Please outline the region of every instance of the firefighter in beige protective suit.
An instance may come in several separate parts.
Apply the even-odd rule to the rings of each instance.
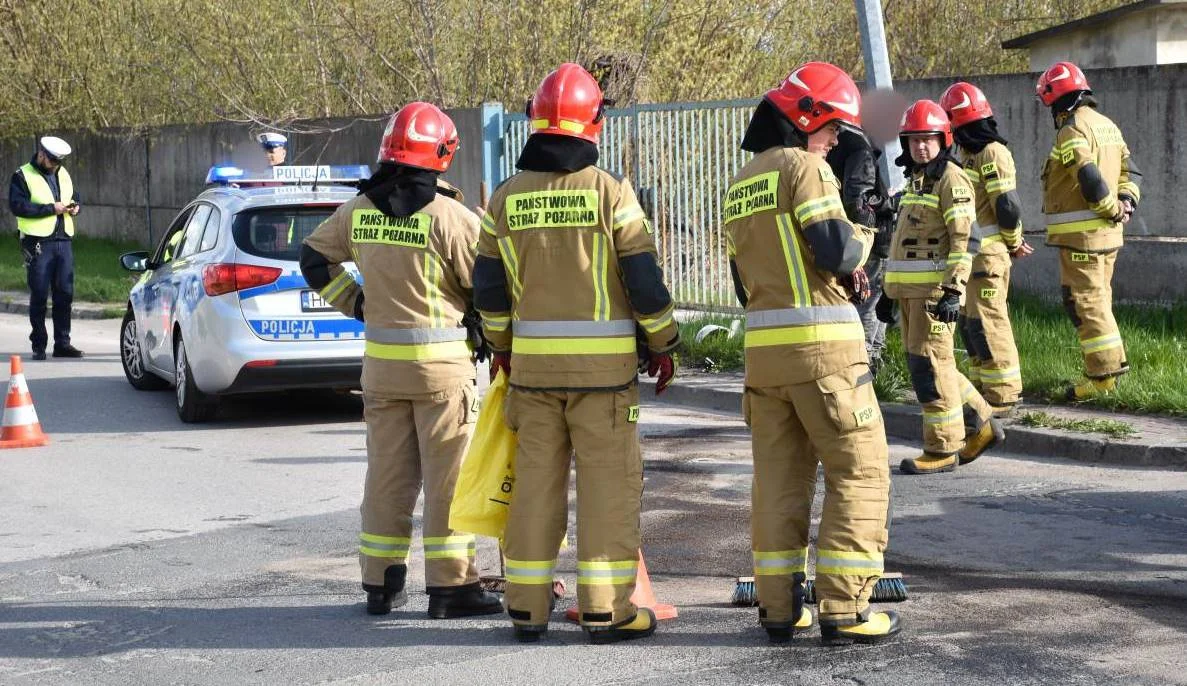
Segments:
[[[359,550],[368,613],[385,614],[407,601],[405,585],[415,503],[424,486],[423,539],[428,615],[434,619],[498,613],[503,610],[497,597],[482,591],[478,583],[474,537],[453,532],[447,524],[454,486],[477,414],[474,350],[482,344],[472,303],[471,277],[479,220],[438,183],[438,175],[447,169],[459,144],[456,129],[451,119],[432,104],[417,102],[404,107],[389,121],[379,152],[380,170],[363,186],[358,196],[340,207],[303,243],[300,266],[308,283],[341,312],[366,322],[362,382],[367,433],[368,468],[365,482]],[[354,260],[363,278],[362,286],[341,265]]]
[[[1141,175],[1131,159],[1128,148],[1117,125],[1098,111],[1084,73],[1071,62],[1058,62],[1045,72],[1037,82],[1037,94],[1043,104],[1050,108],[1057,128],[1056,140],[1043,169],[1044,212],[1047,226],[1047,244],[1060,249],[1060,280],[1064,307],[1076,328],[1087,378],[1065,390],[1069,400],[1085,400],[1114,391],[1119,376],[1130,371],[1121,336],[1112,312],[1112,277],[1117,255],[1123,243],[1123,225],[1129,221],[1141,199],[1139,187]]]
[[[1021,204],[1018,196],[1014,160],[998,130],[990,104],[981,90],[972,84],[959,82],[947,88],[939,102],[950,118],[960,160],[966,175],[974,186],[977,228],[980,238],[980,251],[974,258],[959,327],[969,356],[969,379],[999,416],[1009,414],[1021,398],[1022,378],[1007,302],[1012,262],[1034,252],[1022,237]]]
[[[863,326],[853,302],[869,294],[862,266],[870,252],[875,230],[851,224],[846,217],[838,182],[825,158],[843,127],[860,136],[860,95],[849,74],[830,64],[812,62],[795,69],[782,85],[768,92],[755,111],[741,146],[756,155],[734,177],[724,200],[724,219],[736,295],[746,311],[744,415],[752,431],[754,467],[751,532],[759,617],[772,642],[784,642],[812,625],[812,615],[804,605],[811,511],[819,464],[823,464],[826,492],[815,552],[821,633],[824,643],[875,642],[900,631],[896,612],[873,612],[868,601],[883,570],[883,555],[888,539],[889,472],[886,436],[870,373]]]
[[[535,642],[546,632],[553,600],[552,585],[559,547],[566,530],[569,474],[575,453],[577,504],[577,571],[579,620],[594,644],[649,636],[657,625],[653,611],[632,604],[639,552],[642,463],[638,439],[639,395],[636,372],[641,363],[658,379],[656,393],[664,390],[675,372],[671,351],[680,341],[672,304],[659,267],[651,227],[628,182],[595,166],[605,104],[597,81],[577,64],[564,64],[545,78],[529,104],[531,134],[516,164],[520,171],[495,190],[483,220],[474,272],[475,301],[493,352],[492,371],[509,370],[506,420],[518,433],[515,489],[505,535],[506,605],[518,640]]]
[[[884,322],[892,320],[893,301],[898,300],[901,312],[901,325],[910,379],[923,410],[924,449],[920,457],[903,459],[900,469],[907,474],[928,474],[953,471],[958,463],[966,465],[1005,437],[989,405],[955,365],[953,336],[978,246],[974,188],[953,156],[951,126],[943,109],[931,100],[920,100],[905,112],[900,134],[904,154],[897,160],[909,173],[908,187],[902,198],[885,279],[885,296],[878,305]]]

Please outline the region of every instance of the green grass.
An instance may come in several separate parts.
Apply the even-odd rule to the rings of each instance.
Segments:
[[[1018,418],[1018,423],[1026,426],[1061,429],[1081,433],[1099,433],[1107,435],[1113,438],[1126,438],[1134,435],[1138,432],[1131,424],[1121,421],[1109,419],[1068,419],[1055,416],[1045,412],[1027,412]]]
[[[728,333],[718,332],[710,335],[701,343],[694,342],[697,332],[706,325],[715,324],[729,328],[732,322],[740,318],[723,315],[708,314],[680,325],[682,344],[682,361],[684,365],[709,372],[740,371],[744,366],[744,357],[741,331],[732,339],[728,338]]]
[[[122,253],[144,249],[136,243],[81,237],[74,238],[73,250],[75,263],[75,300],[86,302],[122,302],[126,300],[129,290],[138,277],[120,267],[118,259]],[[0,290],[27,292],[26,272],[17,239],[12,235],[0,241]]]
[[[1116,393],[1086,402],[1085,406],[1122,411],[1187,416],[1187,302],[1168,306],[1117,305],[1114,310],[1125,344],[1132,371],[1120,379]],[[1020,354],[1025,398],[1032,402],[1066,404],[1063,394],[1068,384],[1082,379],[1082,360],[1075,331],[1061,307],[1031,296],[1011,295],[1011,317]],[[729,324],[726,317],[707,317],[682,324],[687,364],[716,371],[739,371],[743,368],[742,335],[728,341],[716,336],[700,346],[692,342],[693,335],[706,322]],[[898,328],[888,332],[883,369],[874,383],[879,398],[885,401],[900,400],[911,390]],[[962,370],[968,368],[963,352],[958,350],[957,357]],[[707,357],[716,363],[711,366],[703,363]]]

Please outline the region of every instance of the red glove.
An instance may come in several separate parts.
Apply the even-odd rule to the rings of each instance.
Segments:
[[[490,380],[493,384],[499,370],[503,371],[505,377],[509,380],[511,372],[511,352],[500,352],[496,351],[491,353],[489,365],[490,375]]]
[[[864,269],[859,267],[850,275],[841,277],[841,283],[851,294],[850,300],[856,304],[860,304],[870,297],[871,291],[870,281]]]
[[[674,357],[669,353],[656,353],[652,352],[648,368],[648,376],[652,378],[658,377],[655,389],[656,397],[664,392],[672,382],[676,373],[677,367],[677,363]]]

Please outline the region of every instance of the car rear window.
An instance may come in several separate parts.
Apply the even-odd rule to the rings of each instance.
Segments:
[[[271,259],[297,261],[302,241],[331,215],[335,207],[317,207],[295,206],[291,207],[272,207],[243,211],[236,215],[232,229],[234,240],[239,249],[251,255]]]

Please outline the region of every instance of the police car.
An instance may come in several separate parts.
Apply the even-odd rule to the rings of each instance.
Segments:
[[[370,175],[369,167],[361,166],[279,166],[262,173],[231,167],[213,167],[206,179],[210,186],[179,213],[154,250],[122,254],[122,267],[143,275],[131,290],[120,333],[121,359],[128,382],[139,391],[175,387],[176,411],[184,423],[211,420],[223,395],[304,388],[358,389],[364,344],[364,324],[338,313],[307,285],[298,267],[301,242],[342,203],[355,196],[358,182]]]

